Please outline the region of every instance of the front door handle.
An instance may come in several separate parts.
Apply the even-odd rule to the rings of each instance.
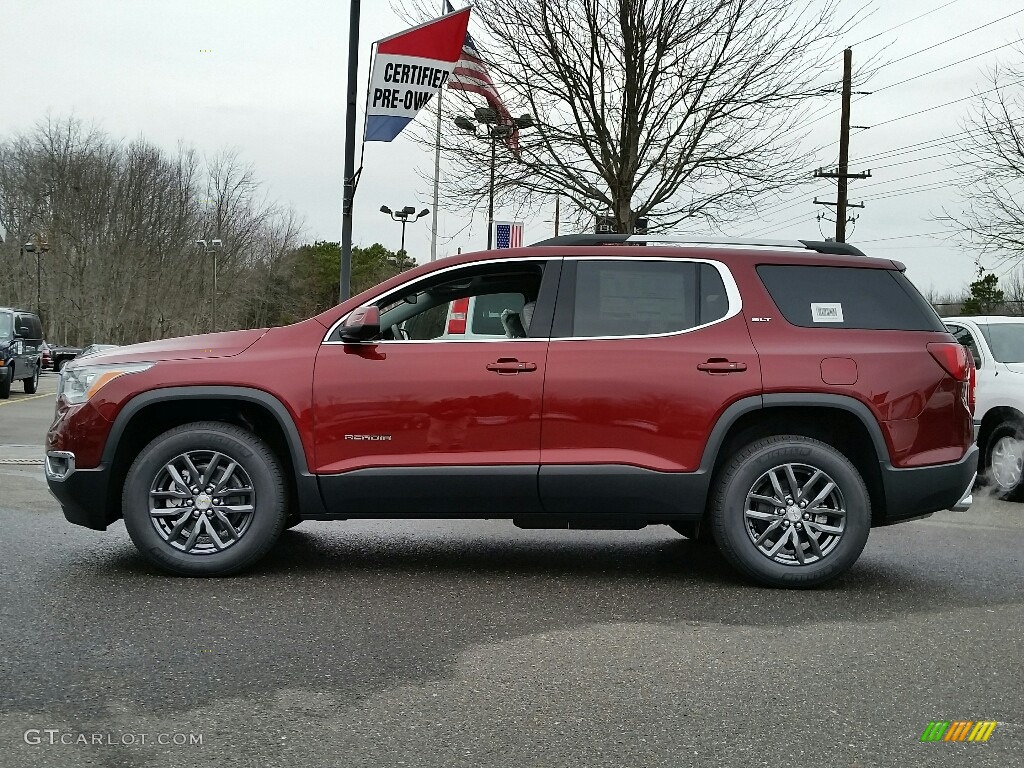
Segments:
[[[501,374],[517,374],[521,372],[529,372],[537,370],[537,364],[530,362],[521,362],[514,358],[501,358],[497,361],[486,365],[487,370]]]
[[[747,367],[746,363],[740,362],[736,362],[723,359],[711,359],[706,362],[697,365],[698,370],[710,373],[729,373],[746,371]]]

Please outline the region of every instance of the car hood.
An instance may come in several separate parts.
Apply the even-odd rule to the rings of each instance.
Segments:
[[[1001,363],[1008,371],[1019,374],[1024,374],[1024,363]]]
[[[269,330],[262,328],[172,338],[124,346],[78,358],[73,361],[73,365],[127,363],[229,357],[239,354],[248,348]]]

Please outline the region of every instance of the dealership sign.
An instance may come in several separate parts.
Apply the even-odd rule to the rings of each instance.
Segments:
[[[364,141],[390,141],[394,139],[449,79],[461,54],[467,31],[470,9],[466,8],[446,15],[377,42],[367,99]]]

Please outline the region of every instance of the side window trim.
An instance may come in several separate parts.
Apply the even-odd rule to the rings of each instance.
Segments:
[[[551,333],[551,341],[575,341],[666,337],[687,334],[725,321],[742,312],[741,295],[732,273],[724,263],[711,259],[666,257],[662,256],[634,256],[581,254],[577,255],[567,255],[564,259],[555,310],[555,315]],[[582,261],[635,261],[690,263],[697,265],[697,284],[699,288],[700,265],[707,264],[717,271],[725,287],[728,305],[726,313],[713,321],[700,323],[692,327],[670,332],[611,336],[572,336],[577,278],[577,264]]]

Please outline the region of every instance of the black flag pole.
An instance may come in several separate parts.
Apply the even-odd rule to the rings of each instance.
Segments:
[[[341,254],[339,272],[339,303],[350,298],[352,238],[352,221],[355,189],[358,179],[355,167],[355,140],[357,101],[360,0],[350,0],[349,50],[345,148],[342,235]]]

